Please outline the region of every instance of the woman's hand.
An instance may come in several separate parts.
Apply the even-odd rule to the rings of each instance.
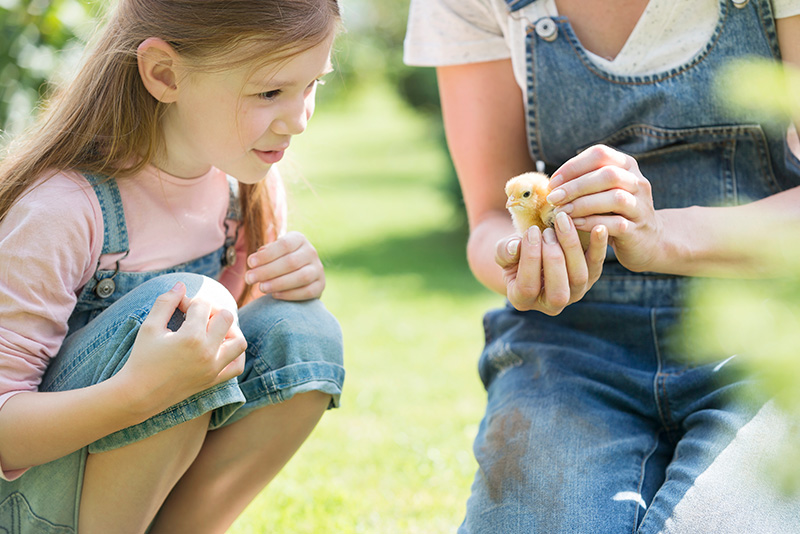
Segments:
[[[156,413],[201,391],[238,376],[243,370],[247,343],[230,310],[214,308],[208,301],[197,297],[190,299],[186,296],[186,287],[179,282],[172,290],[159,296],[140,328],[127,361],[116,378],[123,381],[123,393],[131,398],[132,408]],[[185,313],[185,319],[176,332],[166,327],[177,309]]]
[[[621,264],[632,271],[646,271],[657,262],[663,230],[663,223],[654,208],[650,183],[640,172],[636,160],[630,156],[603,145],[596,145],[584,151],[564,164],[555,173],[550,183],[551,191],[547,199],[556,207],[556,211],[569,214],[578,230],[589,231],[601,224],[607,228],[610,242]]]
[[[274,242],[266,244],[248,257],[248,270],[244,278],[248,284],[256,284],[263,293],[270,294],[276,299],[296,301],[320,298],[325,286],[325,278],[324,269],[317,252],[304,235],[298,232],[290,232]]]
[[[604,226],[598,225],[591,232],[589,246],[584,252],[574,224],[566,214],[562,213],[556,216],[555,229],[548,228],[543,233],[535,226],[530,228],[522,238],[517,234],[499,240],[496,249],[496,262],[502,268],[509,302],[520,311],[537,310],[550,315],[557,315],[568,305],[581,299],[601,275],[608,235]]]

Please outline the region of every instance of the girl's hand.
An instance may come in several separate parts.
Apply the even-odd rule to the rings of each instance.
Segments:
[[[142,409],[156,413],[201,391],[235,377],[243,372],[247,342],[235,322],[233,313],[225,309],[214,309],[210,303],[199,298],[187,299],[185,286],[179,283],[170,291],[159,296],[137,334],[129,359],[118,374],[119,379],[130,385],[129,393],[135,406],[140,406],[134,399],[142,399],[147,407]],[[173,332],[166,327],[177,308],[185,313],[185,320],[178,330]]]
[[[320,298],[325,286],[325,276],[323,267],[317,252],[304,235],[298,232],[290,232],[273,242],[262,246],[254,253],[248,257],[247,263],[250,268],[246,273],[245,280],[250,284],[258,284],[258,288],[265,294],[270,294],[277,299],[299,301]]]
[[[588,231],[600,225],[607,227],[611,244],[621,264],[632,271],[644,271],[657,262],[663,230],[663,224],[653,205],[651,184],[640,172],[636,160],[630,156],[603,145],[595,145],[570,160],[555,172],[550,184],[552,190],[547,199],[560,211],[569,214],[578,229]]]
[[[555,229],[546,229],[542,234],[537,226],[531,227],[523,238],[513,235],[498,241],[496,249],[496,261],[503,270],[509,302],[520,311],[537,310],[550,315],[557,315],[568,305],[581,299],[601,275],[608,235],[604,226],[597,226],[591,233],[589,247],[584,252],[574,224],[568,216],[561,214],[556,217]]]

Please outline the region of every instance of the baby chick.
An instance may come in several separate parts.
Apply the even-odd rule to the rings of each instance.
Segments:
[[[508,197],[506,207],[509,211],[516,230],[522,235],[532,226],[537,226],[542,230],[553,226],[555,217],[552,206],[546,201],[546,197],[549,193],[548,185],[549,179],[545,174],[537,172],[528,172],[510,179],[505,186],[505,192]]]
[[[510,212],[514,226],[519,233],[523,235],[532,226],[537,226],[542,230],[554,225],[555,218],[554,207],[546,201],[546,197],[549,193],[548,185],[549,177],[541,172],[528,172],[510,179],[505,186],[505,192],[508,197],[506,207]],[[584,251],[589,247],[590,233],[583,231],[578,231],[578,236]]]

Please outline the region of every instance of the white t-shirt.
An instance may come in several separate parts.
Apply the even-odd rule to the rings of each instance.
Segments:
[[[505,0],[411,0],[404,54],[406,64],[420,66],[446,66],[511,58],[517,81],[523,90],[526,86],[526,65],[524,40],[530,24],[544,17],[558,16],[555,0],[539,0],[510,14]],[[719,0],[651,0],[619,54],[611,60],[589,53],[590,57],[607,72],[619,75],[644,75],[671,69],[688,61],[709,42],[719,18]],[[771,0],[775,17],[782,18],[800,14],[800,0]]]
[[[407,31],[404,48],[404,61],[410,66],[446,66],[499,60],[511,58],[516,81],[525,94],[527,73],[525,38],[531,24],[544,17],[558,16],[555,0],[539,0],[510,14],[505,0],[411,0]],[[625,44],[616,57],[610,60],[587,51],[590,58],[605,71],[617,75],[647,75],[677,67],[689,61],[708,43],[718,22],[720,5],[718,0],[649,0],[646,8]],[[800,14],[800,0],[770,0],[776,20]],[[794,154],[800,157],[800,139],[792,126],[786,137]]]

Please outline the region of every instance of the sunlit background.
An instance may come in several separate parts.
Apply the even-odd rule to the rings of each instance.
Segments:
[[[302,450],[234,525],[231,533],[452,533],[461,520],[476,466],[470,449],[486,399],[475,370],[482,343],[481,313],[503,301],[473,280],[465,261],[466,226],[460,198],[443,139],[433,70],[405,68],[401,60],[408,0],[341,0],[346,30],[335,43],[334,72],[320,89],[316,114],[307,132],[294,141],[291,153],[282,167],[290,194],[290,227],[305,233],[318,249],[326,267],[328,285],[322,300],[343,324],[347,375],[341,409],[327,413]],[[741,354],[765,379],[762,383],[769,393],[779,392],[783,407],[800,416],[800,256],[783,253],[764,261],[784,263],[784,278],[748,283],[731,281],[699,284],[694,296],[704,312],[699,318],[701,327],[687,333],[698,354]],[[29,124],[39,99],[48,92],[48,83],[72,72],[106,2],[79,0],[0,0],[0,123],[4,142]],[[734,70],[721,86],[736,89],[731,97],[763,106],[765,113],[800,113],[796,95],[776,94],[774,76],[785,76],[767,68],[759,72]],[[796,440],[780,470],[789,489],[800,480],[800,444]],[[783,240],[785,251],[799,248],[790,237]]]

